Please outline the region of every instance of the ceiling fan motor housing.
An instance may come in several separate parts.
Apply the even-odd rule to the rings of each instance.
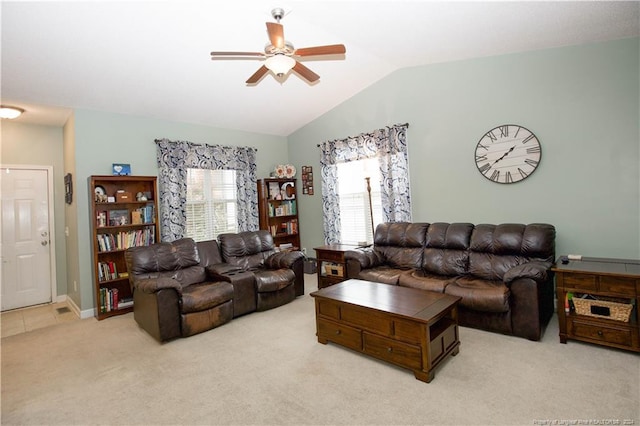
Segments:
[[[272,15],[275,20],[279,23],[279,21],[283,18],[285,14],[284,9],[280,8],[274,8],[271,12]]]

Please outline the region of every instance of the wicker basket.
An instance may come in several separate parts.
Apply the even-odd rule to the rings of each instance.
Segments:
[[[575,312],[580,315],[609,319],[625,322],[629,322],[630,316],[633,306],[634,305],[624,303],[602,300],[584,299],[574,297],[572,300],[575,307]]]
[[[324,266],[325,268],[325,272],[327,276],[343,277],[344,275],[344,269],[342,265],[336,264],[329,264]]]

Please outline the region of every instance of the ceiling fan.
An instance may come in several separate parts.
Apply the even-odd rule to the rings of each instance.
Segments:
[[[343,54],[347,51],[343,44],[319,46],[295,49],[291,43],[285,40],[283,26],[279,23],[285,14],[283,8],[275,8],[271,13],[276,22],[266,22],[270,43],[266,45],[264,52],[231,52],[211,51],[211,60],[224,59],[231,57],[240,58],[244,57],[265,59],[265,63],[245,82],[250,85],[256,84],[267,72],[272,71],[276,76],[281,77],[292,70],[311,83],[317,81],[320,77],[296,59],[311,56]]]

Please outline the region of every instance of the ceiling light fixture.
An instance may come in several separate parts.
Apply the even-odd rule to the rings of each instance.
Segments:
[[[279,77],[283,76],[285,74],[294,67],[296,61],[292,58],[281,53],[280,54],[276,54],[266,59],[265,64],[266,67]]]
[[[5,119],[14,119],[18,117],[23,113],[25,112],[25,110],[17,107],[10,106],[0,105],[0,118]]]

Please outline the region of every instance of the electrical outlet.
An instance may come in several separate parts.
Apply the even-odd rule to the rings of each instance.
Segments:
[[[302,250],[303,254],[305,254],[306,256],[307,251],[306,253],[306,248],[303,247]]]

